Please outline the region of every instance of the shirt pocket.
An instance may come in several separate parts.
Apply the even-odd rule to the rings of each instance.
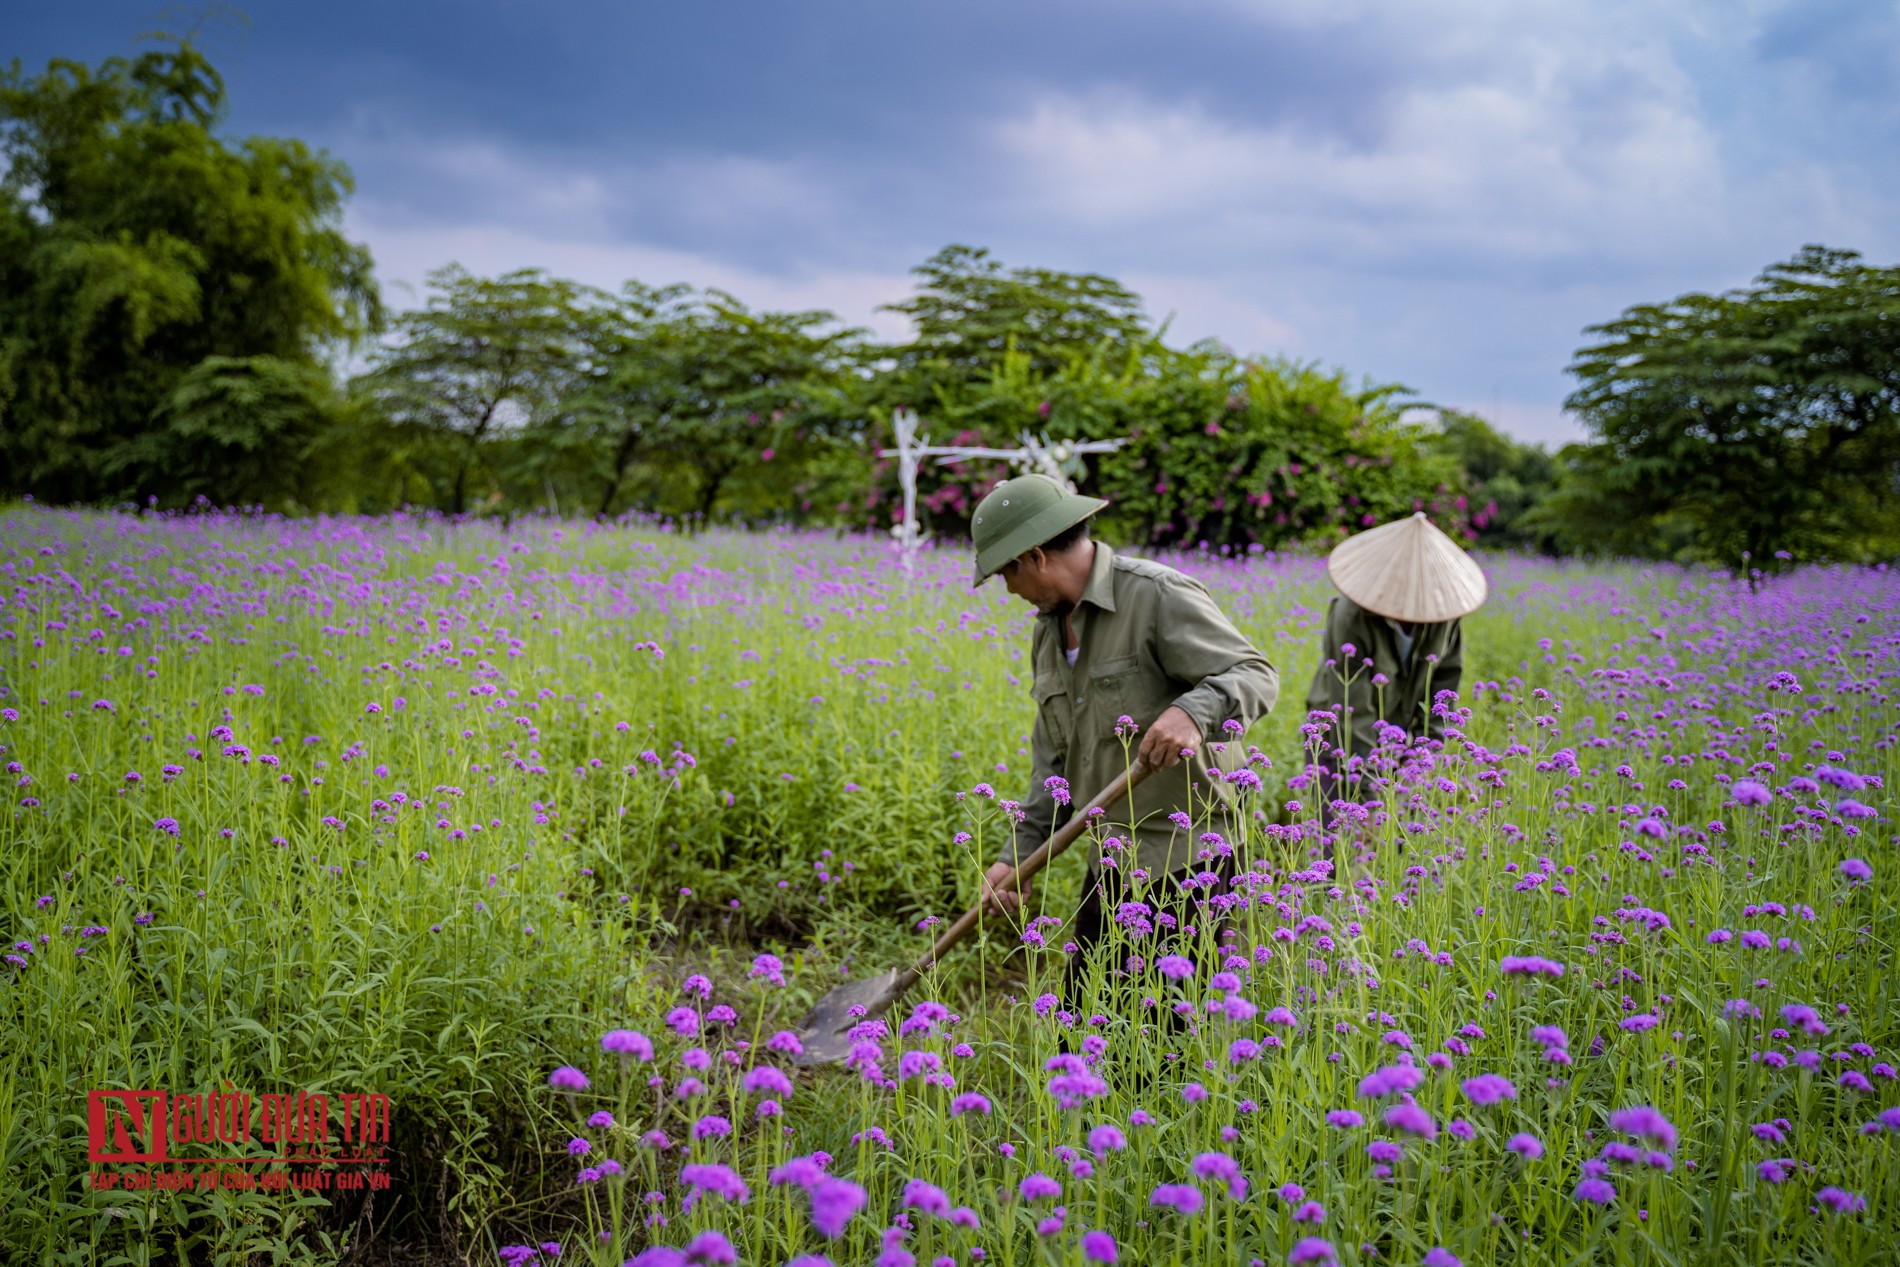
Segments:
[[[1033,678],[1032,694],[1038,709],[1038,720],[1050,745],[1058,756],[1066,754],[1071,730],[1071,710],[1064,683],[1055,673],[1046,673]]]
[[[1138,656],[1128,655],[1106,659],[1089,667],[1089,686],[1092,716],[1102,719],[1104,727],[1111,731],[1120,716],[1127,715],[1139,725],[1147,726],[1161,710],[1153,706],[1153,685]]]

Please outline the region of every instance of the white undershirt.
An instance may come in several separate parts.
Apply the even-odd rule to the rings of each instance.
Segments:
[[[1076,647],[1066,648],[1065,651],[1067,662],[1072,669],[1076,665],[1079,652],[1079,645]]]

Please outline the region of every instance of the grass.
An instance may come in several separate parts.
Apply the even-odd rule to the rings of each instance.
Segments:
[[[0,824],[0,917],[15,948],[0,1013],[0,1155],[19,1195],[0,1216],[5,1258],[38,1263],[325,1262],[364,1249],[492,1262],[500,1246],[562,1243],[567,1260],[620,1261],[717,1232],[750,1264],[824,1252],[838,1262],[1079,1262],[1109,1234],[1121,1261],[1310,1261],[1377,1262],[1677,1263],[1878,1261],[1898,1228],[1894,1135],[1875,1114],[1896,1101],[1891,798],[1900,589],[1888,571],[1806,570],[1761,591],[1706,573],[1491,559],[1494,600],[1466,624],[1467,678],[1446,752],[1393,754],[1363,782],[1370,811],[1342,829],[1320,819],[1301,777],[1303,702],[1329,588],[1315,559],[1183,559],[1281,670],[1281,704],[1246,740],[1270,759],[1234,891],[1173,946],[1194,972],[1163,976],[1153,940],[1125,930],[1086,1015],[1038,1002],[1062,969],[1059,928],[1039,952],[1001,925],[922,984],[859,1071],[799,1072],[790,1096],[745,1091],[747,1070],[789,1065],[766,1041],[832,984],[918,952],[928,919],[960,910],[1003,821],[974,785],[1026,789],[1028,618],[995,588],[971,593],[962,556],[946,551],[905,577],[879,542],[797,535],[677,537],[645,528],[391,520],[88,517],[17,509],[0,518],[7,595],[0,619],[0,746],[16,802]],[[86,1090],[383,1092],[395,1105],[391,1192],[125,1192],[87,1187]],[[1676,1130],[1667,1166],[1609,1161],[1610,1203],[1575,1196],[1614,1131],[1613,1112],[1649,1105]],[[1432,1139],[1386,1125],[1401,1096],[1359,1097],[1363,1078],[1410,1056]],[[808,1215],[827,1181],[862,1187],[865,1206],[832,1242]],[[688,1197],[684,1164],[730,1166],[748,1198]],[[1042,887],[1034,917],[1067,918],[1081,882],[1073,861]],[[1480,1107],[1461,1088],[1481,1072],[1508,1078],[1515,1096]],[[653,1064],[602,1051],[616,1028],[651,1038]],[[1506,955],[1561,962],[1562,978],[1506,976]],[[1149,1204],[1160,1184],[1193,1186],[1199,1214]],[[830,1181],[771,1172],[822,1151]],[[784,986],[747,974],[762,951],[784,960]],[[1029,1172],[1059,1181],[1059,1197],[1023,1198]],[[560,1065],[590,1079],[570,1096],[547,1084]],[[576,1171],[609,1157],[622,1173],[577,1185]],[[1737,803],[1740,778],[1771,789],[1768,805]],[[1830,1187],[1866,1204],[1836,1215],[1821,1200]],[[1505,1147],[1519,1133],[1540,1141],[1535,1162]],[[1812,1006],[1822,1036],[1782,1016]],[[1090,1147],[1105,1123],[1128,1144]]]

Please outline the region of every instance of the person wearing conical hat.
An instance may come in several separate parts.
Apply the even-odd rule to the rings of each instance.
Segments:
[[[1031,775],[1016,831],[982,881],[982,900],[991,911],[1014,913],[1024,896],[1013,869],[1067,820],[1075,804],[1085,804],[1122,772],[1135,754],[1155,770],[1104,817],[1104,831],[1131,846],[1114,858],[1091,857],[1084,904],[1062,933],[1077,944],[1063,992],[1073,1005],[1086,954],[1121,910],[1125,876],[1140,868],[1163,885],[1142,895],[1145,901],[1181,891],[1179,881],[1203,869],[1219,872],[1227,857],[1203,834],[1216,831],[1231,843],[1237,792],[1229,774],[1247,764],[1243,733],[1276,702],[1279,675],[1266,658],[1224,615],[1201,583],[1166,565],[1123,555],[1089,537],[1088,519],[1108,503],[1071,492],[1062,482],[1035,473],[1001,482],[976,506],[971,525],[976,552],[975,584],[1000,573],[1009,591],[1037,610],[1031,650],[1032,692],[1037,709],[1031,737]]]
[[[1420,513],[1355,535],[1336,547],[1328,559],[1328,575],[1339,592],[1328,609],[1320,664],[1306,698],[1309,712],[1331,711],[1338,719],[1329,739],[1326,765],[1335,776],[1343,774],[1345,761],[1331,750],[1343,747],[1362,759],[1377,745],[1379,723],[1400,728],[1413,738],[1443,739],[1443,718],[1432,709],[1438,691],[1458,691],[1462,674],[1462,617],[1479,609],[1489,591],[1484,573],[1464,550]]]

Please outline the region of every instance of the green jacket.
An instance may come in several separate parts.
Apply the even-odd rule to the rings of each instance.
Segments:
[[[1060,617],[1039,616],[1032,640],[1033,694],[1038,708],[1031,739],[1032,781],[1022,805],[1025,817],[1000,859],[1014,863],[1027,855],[1125,769],[1140,742],[1140,732],[1117,737],[1117,720],[1126,715],[1144,729],[1171,706],[1178,705],[1199,725],[1204,740],[1193,759],[1151,773],[1128,799],[1109,809],[1107,834],[1135,839],[1135,856],[1120,865],[1144,867],[1154,877],[1194,862],[1200,833],[1211,829],[1230,834],[1234,788],[1208,777],[1209,760],[1228,771],[1245,764],[1245,744],[1224,726],[1231,720],[1244,729],[1270,710],[1278,695],[1278,672],[1228,620],[1200,583],[1163,564],[1124,556],[1097,542],[1091,576],[1071,618],[1080,644],[1074,668],[1066,661]],[[1072,802],[1061,806],[1045,785],[1052,776],[1067,780]],[[1182,831],[1168,817],[1183,810],[1194,820],[1192,831]]]
[[[1308,712],[1332,710],[1349,703],[1353,754],[1364,757],[1376,744],[1375,724],[1379,721],[1405,729],[1411,736],[1443,737],[1443,719],[1431,714],[1432,697],[1442,690],[1458,691],[1462,674],[1462,637],[1460,620],[1418,626],[1408,663],[1402,659],[1398,633],[1391,622],[1341,596],[1333,598],[1328,614],[1320,662],[1307,697]],[[1354,647],[1349,666],[1344,646]],[[1374,683],[1376,674],[1389,679],[1383,684]],[[1362,663],[1367,656],[1374,661],[1369,669]],[[1341,677],[1351,673],[1350,687]]]

